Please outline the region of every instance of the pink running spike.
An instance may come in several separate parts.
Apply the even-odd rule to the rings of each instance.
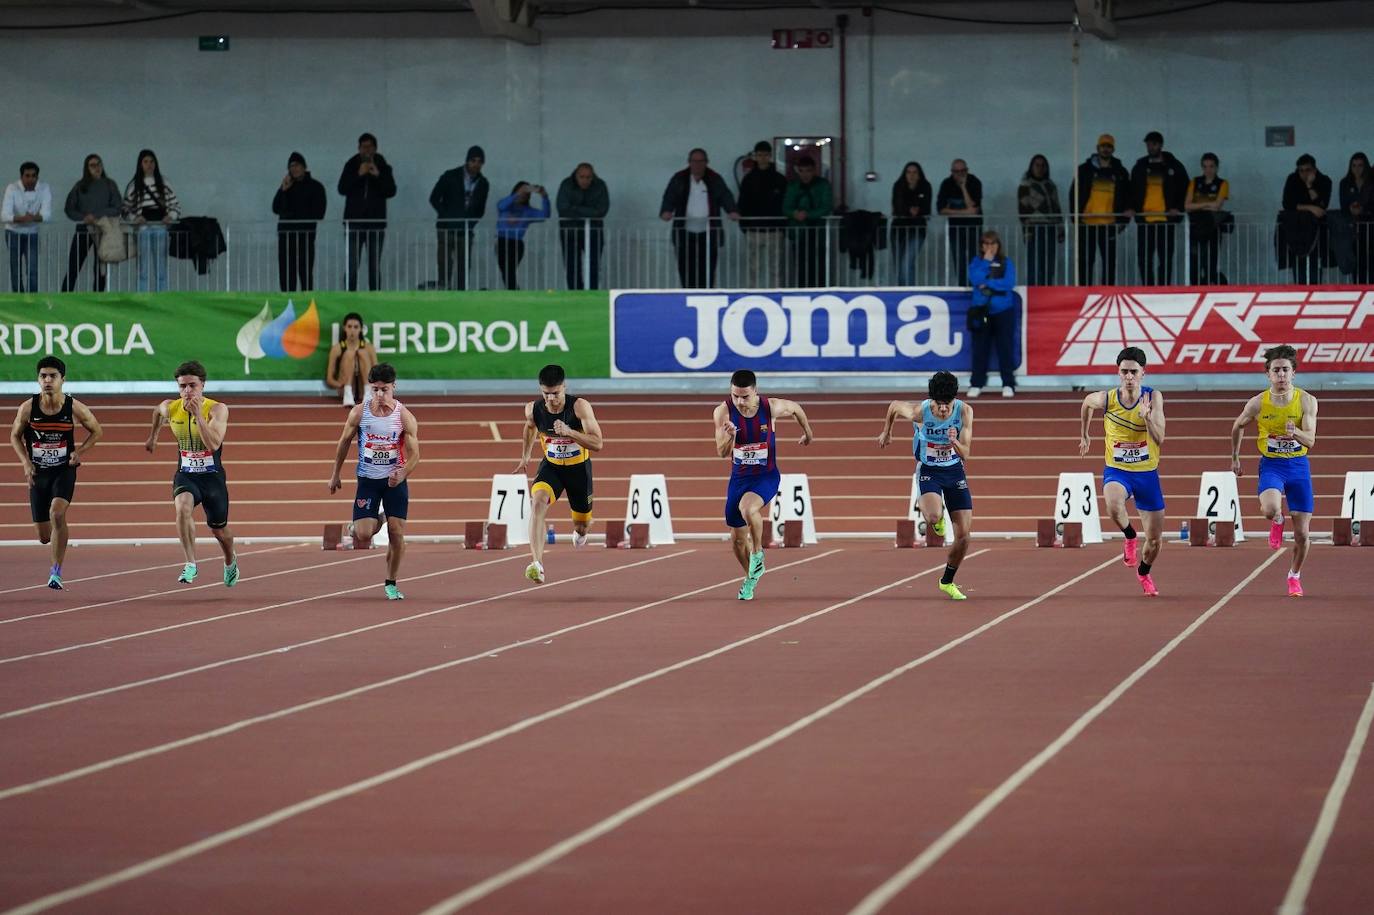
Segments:
[[[1138,576],[1142,589],[1145,595],[1151,597],[1158,597],[1159,593],[1149,574],[1142,576]]]
[[[1131,567],[1135,567],[1138,563],[1138,538],[1133,538],[1124,541],[1123,554],[1123,563]]]
[[[1274,550],[1282,549],[1283,543],[1283,522],[1280,520],[1271,524],[1268,541],[1270,548]]]
[[[1288,586],[1288,595],[1291,597],[1303,597],[1303,591],[1300,579],[1290,575],[1287,580]]]

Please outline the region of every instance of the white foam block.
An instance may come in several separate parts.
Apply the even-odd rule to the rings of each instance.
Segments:
[[[1236,475],[1230,471],[1207,471],[1201,475],[1197,511],[1194,517],[1204,517],[1209,520],[1209,529],[1216,520],[1229,520],[1235,523],[1235,538],[1238,542],[1244,539]]]
[[[529,543],[529,528],[531,512],[530,482],[523,474],[493,474],[487,522],[505,524],[508,545],[525,545]]]
[[[1057,485],[1053,513],[1058,525],[1067,522],[1078,522],[1082,524],[1083,543],[1103,543],[1102,524],[1097,494],[1095,476],[1091,473],[1060,473]]]
[[[632,474],[630,481],[625,520],[625,524],[648,523],[650,543],[654,545],[675,543],[665,474]]]
[[[818,542],[808,479],[806,474],[781,474],[781,481],[778,493],[770,509],[770,517],[774,527],[774,542],[783,543],[784,535],[784,523],[789,520],[801,520],[803,524],[803,543],[814,544]]]

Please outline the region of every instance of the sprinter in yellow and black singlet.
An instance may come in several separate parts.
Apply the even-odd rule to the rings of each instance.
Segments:
[[[1116,358],[1121,384],[1112,390],[1095,392],[1084,398],[1081,409],[1080,456],[1086,456],[1091,448],[1090,428],[1093,411],[1104,411],[1105,464],[1103,475],[1103,496],[1109,516],[1126,537],[1122,557],[1127,565],[1135,567],[1141,588],[1147,596],[1159,596],[1150,571],[1161,549],[1165,507],[1158,471],[1160,451],[1165,435],[1164,403],[1161,393],[1142,384],[1145,372],[1146,354],[1139,347],[1125,347]],[[1138,549],[1137,533],[1130,523],[1125,504],[1128,498],[1134,499],[1142,524],[1145,542],[1143,549]]]
[[[158,435],[164,423],[170,427],[177,441],[178,465],[174,475],[172,491],[178,531],[186,562],[178,582],[192,583],[198,574],[195,550],[196,532],[193,512],[196,505],[203,505],[206,523],[221,547],[224,560],[223,580],[226,587],[233,587],[239,578],[233,537],[228,528],[229,500],[225,474],[221,459],[222,447],[227,432],[228,406],[204,396],[206,371],[199,361],[187,361],[178,366],[174,375],[181,395],[176,399],[164,400],[155,408],[145,449],[154,452]]]
[[[521,460],[515,472],[525,474],[535,440],[540,442],[543,455],[531,492],[530,542],[531,560],[524,575],[533,582],[544,583],[545,575],[542,559],[544,549],[546,516],[551,505],[566,492],[574,528],[573,544],[576,548],[585,544],[592,519],[593,497],[591,453],[603,449],[603,437],[590,403],[584,399],[566,394],[565,370],[554,363],[541,368],[538,378],[542,398],[526,404],[522,443]]]
[[[1268,541],[1272,550],[1282,549],[1284,520],[1281,505],[1286,496],[1293,521],[1293,553],[1287,580],[1289,596],[1303,596],[1300,574],[1309,548],[1309,529],[1314,506],[1312,479],[1307,453],[1315,445],[1318,404],[1314,396],[1295,387],[1293,381],[1297,368],[1297,353],[1295,347],[1283,345],[1268,348],[1264,354],[1269,388],[1249,400],[1233,424],[1231,432],[1232,469],[1238,477],[1242,475],[1240,452],[1245,426],[1256,420],[1258,428],[1257,445],[1259,450],[1258,489],[1262,512],[1272,522]]]

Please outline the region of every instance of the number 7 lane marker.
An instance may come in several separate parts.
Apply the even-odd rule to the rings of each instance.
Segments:
[[[956,844],[991,814],[998,806],[1049,762],[1095,720],[1119,700],[1125,693],[1238,594],[1284,553],[1274,552],[1241,581],[1082,715],[1045,748],[1024,764],[912,861],[871,892],[848,915],[874,915],[908,886],[932,867]]]
[[[777,744],[914,669],[935,659],[1119,561],[1113,557],[925,654],[890,671],[765,737],[670,785],[641,799],[582,831],[509,868],[425,909],[422,915],[447,915],[462,909],[521,879],[538,871],[665,802]],[[859,602],[942,569],[938,567],[904,578],[745,640],[750,641],[842,607]],[[968,559],[986,552],[986,548],[970,554]]]
[[[541,643],[577,631],[700,594],[739,581],[738,576],[727,580],[650,602],[552,631],[481,651],[474,654],[410,672],[235,722],[207,731],[139,750],[32,782],[0,790],[0,800],[70,781],[163,753],[243,730],[254,725],[271,721],[448,669],[489,658],[504,652],[529,645]],[[835,554],[842,550],[832,550],[772,568],[775,572]]]
[[[1368,737],[1374,715],[1374,685],[1358,720],[1342,762],[1325,800],[1320,815],[1277,915],[1301,915],[1305,910],[1306,900],[1328,842],[1335,826],[1345,794],[1353,778],[1358,761]]]
[[[3,915],[32,915],[130,881],[274,826],[285,821],[343,799],[366,792],[439,763],[477,749],[669,674],[715,657],[927,575],[942,571],[945,566],[940,565],[881,587],[862,595],[837,603],[704,653],[641,675],[473,739],[275,811],[229,829],[79,885],[47,895],[6,911]],[[735,576],[698,590],[703,591],[738,583],[739,577]],[[790,564],[821,558],[843,550],[834,550]],[[1116,557],[1092,571],[1120,562]],[[970,554],[969,559],[988,551],[984,549]]]

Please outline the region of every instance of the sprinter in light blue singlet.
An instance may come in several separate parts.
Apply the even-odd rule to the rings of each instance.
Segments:
[[[964,469],[964,461],[970,453],[973,415],[972,407],[957,398],[958,382],[952,373],[941,371],[931,377],[928,387],[929,398],[918,404],[906,401],[893,401],[889,406],[878,444],[881,449],[892,441],[892,426],[898,419],[914,422],[913,448],[917,466],[920,511],[927,525],[938,534],[944,535],[943,511],[947,509],[955,532],[939,588],[953,600],[965,600],[965,596],[954,583],[954,577],[967,551],[972,519],[972,499]]]

